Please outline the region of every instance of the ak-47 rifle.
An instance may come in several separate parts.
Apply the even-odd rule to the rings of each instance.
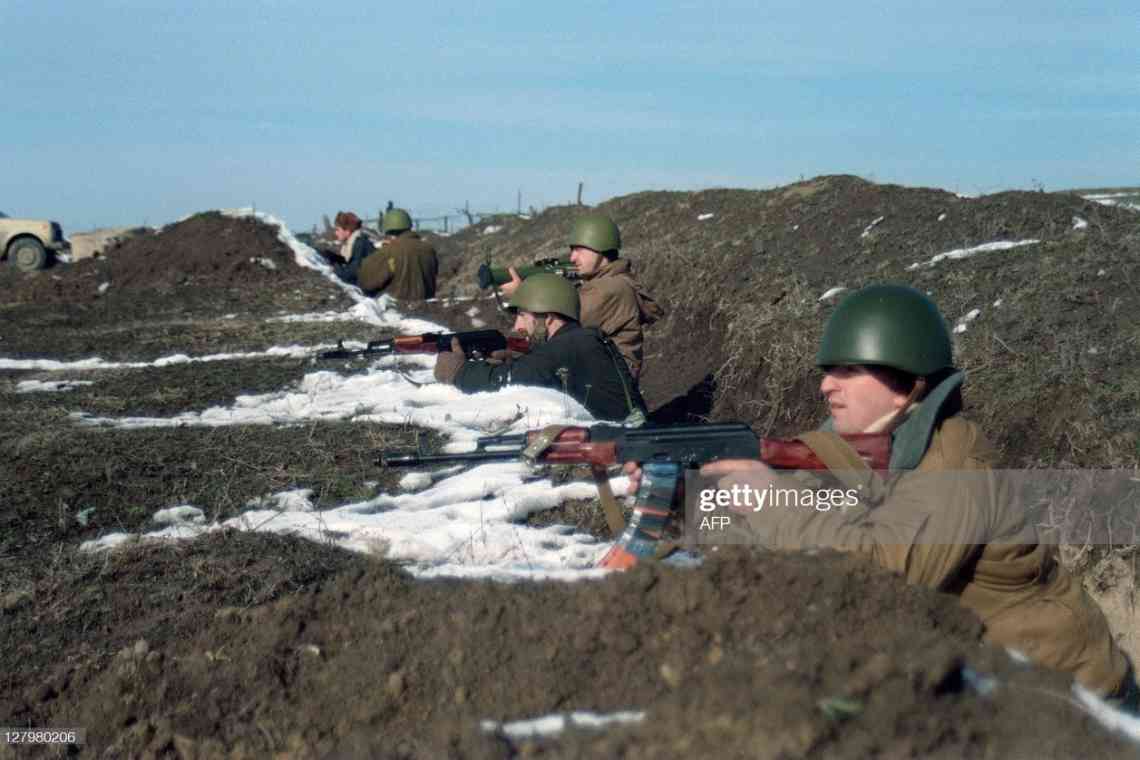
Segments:
[[[542,273],[554,273],[571,280],[575,280],[580,278],[576,267],[569,258],[550,257],[536,260],[533,265],[517,267],[516,270],[521,278],[525,279],[535,274]],[[489,262],[481,265],[477,273],[477,281],[480,289],[496,288],[512,280],[511,275],[506,267],[491,267]]]
[[[712,424],[687,424],[637,428],[600,424],[587,427],[554,426],[526,433],[479,438],[474,451],[436,455],[402,451],[382,451],[377,464],[394,467],[450,463],[522,459],[532,464],[583,464],[591,466],[610,528],[621,537],[599,563],[599,567],[623,570],[636,564],[639,559],[654,556],[669,519],[678,508],[678,495],[684,471],[718,459],[758,459],[775,468],[824,470],[826,466],[810,447],[798,440],[760,438],[743,422]],[[643,475],[636,497],[631,522],[625,527],[607,482],[606,467],[632,461],[641,463]],[[890,434],[855,434],[842,436],[873,470],[885,470],[889,466]]]
[[[505,336],[497,330],[490,329],[453,333],[430,333],[408,336],[399,336],[386,340],[369,341],[363,349],[346,349],[339,340],[336,349],[319,353],[316,358],[320,360],[337,360],[384,356],[392,354],[434,354],[445,351],[451,351],[451,343],[453,338],[458,340],[465,354],[474,358],[485,358],[495,351],[507,350],[519,353],[528,353],[530,346],[528,339],[514,336]]]

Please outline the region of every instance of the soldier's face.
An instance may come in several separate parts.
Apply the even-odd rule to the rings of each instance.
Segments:
[[[534,314],[520,309],[517,313],[513,331],[529,337],[534,335],[537,318]]]
[[[874,422],[906,405],[907,395],[896,391],[866,367],[860,366],[834,366],[826,372],[821,382],[820,391],[828,403],[836,432],[848,434],[864,432]]]
[[[573,246],[570,250],[570,258],[572,263],[574,263],[579,273],[585,275],[589,275],[595,273],[601,266],[605,256],[589,248],[578,246]]]

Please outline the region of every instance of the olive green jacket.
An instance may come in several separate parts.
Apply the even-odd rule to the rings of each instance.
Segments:
[[[385,243],[362,262],[357,275],[358,284],[367,295],[386,293],[399,300],[422,300],[434,297],[439,264],[434,248],[413,231],[408,231]]]

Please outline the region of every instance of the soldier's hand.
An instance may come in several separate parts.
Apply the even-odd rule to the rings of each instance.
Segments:
[[[486,363],[497,365],[513,361],[524,354],[506,349],[502,349],[491,352]]]
[[[757,492],[765,490],[776,481],[776,473],[765,462],[753,459],[726,459],[709,463],[701,467],[700,472],[701,477],[719,477],[717,487],[724,490],[731,490],[735,485],[746,484]],[[730,511],[747,516],[755,511],[752,506],[732,503],[727,507]]]
[[[434,376],[437,381],[449,384],[454,384],[455,379],[466,360],[466,356],[457,338],[452,338],[451,351],[441,352],[437,355],[437,360],[434,370]]]
[[[509,266],[508,271],[512,280],[500,286],[500,291],[508,297],[512,295],[523,282],[523,280],[517,271],[513,266]]]

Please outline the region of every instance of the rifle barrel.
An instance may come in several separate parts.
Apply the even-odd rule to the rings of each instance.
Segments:
[[[518,459],[520,452],[517,448],[513,450],[465,452],[435,455],[422,455],[417,452],[381,452],[379,464],[388,467],[401,467],[470,462],[498,461]]]

